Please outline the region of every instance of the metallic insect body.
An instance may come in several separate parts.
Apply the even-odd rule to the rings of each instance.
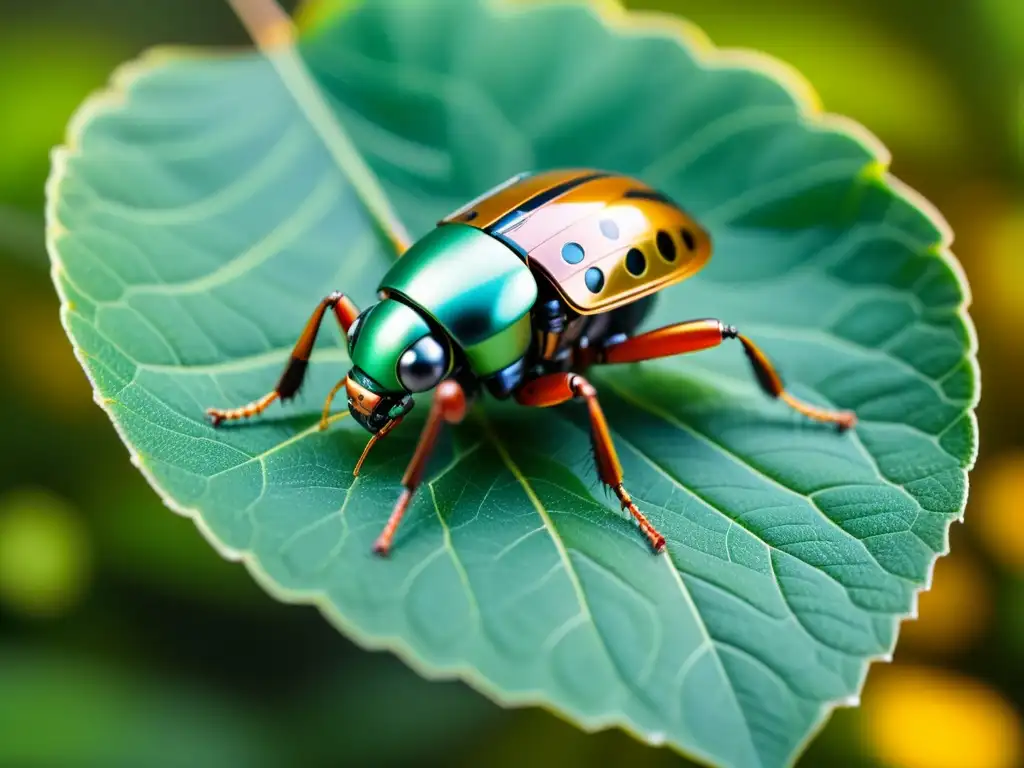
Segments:
[[[319,326],[330,309],[347,335],[352,368],[327,396],[321,426],[325,429],[333,397],[344,387],[352,417],[373,435],[355,469],[357,474],[371,446],[398,425],[413,406],[412,394],[434,389],[432,408],[402,483],[404,489],[373,550],[387,555],[396,530],[420,482],[442,424],[462,421],[469,401],[483,389],[496,398],[513,398],[523,406],[550,407],[578,398],[587,404],[598,474],[632,516],[656,553],[664,549],[665,539],[638,508],[623,485],[623,474],[595,389],[580,372],[591,365],[635,362],[707,349],[733,338],[741,343],[762,389],[811,419],[847,429],[856,424],[854,413],[824,410],[792,398],[770,361],[753,342],[732,327],[710,319],[684,322],[633,335],[660,290],[698,272],[712,256],[709,234],[666,196],[630,177],[588,170],[563,170],[516,176],[443,219],[437,227],[407,249],[379,283],[380,302],[361,312],[343,293],[333,292],[320,302],[294,348],[289,363],[272,392],[241,408],[207,411],[214,425],[259,414],[276,399],[289,400],[300,388]]]

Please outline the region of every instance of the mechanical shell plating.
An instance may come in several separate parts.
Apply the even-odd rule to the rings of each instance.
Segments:
[[[523,406],[546,407],[581,398],[588,407],[597,472],[638,525],[656,553],[665,547],[665,539],[642,513],[624,487],[622,470],[594,388],[580,373],[591,365],[635,362],[712,348],[731,338],[740,341],[762,389],[807,417],[848,429],[857,421],[851,412],[821,409],[791,397],[771,362],[751,340],[717,320],[689,320],[634,336],[660,290],[694,275],[709,261],[712,249],[709,233],[670,199],[634,178],[591,170],[562,170],[517,176],[457,210],[404,252],[379,283],[380,302],[361,312],[342,292],[331,293],[320,302],[307,324],[276,387],[265,396],[241,408],[207,410],[214,425],[259,414],[275,400],[292,398],[301,386],[319,327],[330,309],[347,335],[352,367],[326,398],[321,427],[326,428],[332,398],[344,387],[352,417],[372,434],[354,471],[357,475],[371,447],[399,424],[413,405],[412,394],[434,389],[433,402],[418,445],[402,481],[403,491],[373,550],[385,555],[422,476],[442,424],[462,421],[469,401],[484,389],[499,399],[512,397]]]
[[[478,229],[461,224],[442,224],[411,247],[383,278],[379,288],[393,300],[406,303],[431,319],[462,353],[469,368],[478,377],[485,379],[521,359],[528,351],[531,335],[529,314],[538,296],[537,282],[526,262],[499,240]]]

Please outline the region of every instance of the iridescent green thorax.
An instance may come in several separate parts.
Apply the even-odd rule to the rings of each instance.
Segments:
[[[387,299],[373,306],[362,319],[356,343],[352,351],[352,363],[388,391],[399,392],[404,390],[397,377],[397,364],[402,354],[410,345],[430,332],[427,322],[413,309],[393,299]]]
[[[529,312],[538,296],[536,282],[528,267],[513,250],[481,230],[461,224],[445,224],[433,230],[416,243],[395,263],[382,280],[379,288],[399,294],[437,322],[465,352],[471,366],[477,375],[486,376],[516,361],[526,352],[530,341]]]

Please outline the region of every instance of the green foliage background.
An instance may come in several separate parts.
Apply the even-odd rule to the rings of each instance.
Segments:
[[[185,521],[166,512],[124,463],[124,452],[90,397],[58,327],[41,251],[41,193],[49,146],[60,142],[69,111],[121,61],[155,42],[245,42],[227,8],[213,2],[116,4],[91,1],[6,8],[0,46],[0,111],[21,116],[0,125],[0,320],[8,330],[2,356],[5,430],[0,445],[0,521],[5,540],[22,543],[0,554],[6,565],[22,557],[24,566],[0,569],[0,766],[33,758],[49,764],[183,764],[337,764],[340,753],[353,762],[370,755],[396,764],[416,758],[449,765],[474,764],[495,751],[512,766],[526,761],[584,765],[600,759],[651,765],[677,763],[673,755],[648,750],[615,732],[588,739],[542,712],[501,712],[459,684],[427,685],[391,659],[349,648],[310,610],[276,606],[238,568],[217,559]],[[982,416],[989,461],[1018,451],[1022,413],[1015,404],[1013,338],[1001,329],[1019,308],[999,299],[999,285],[1012,277],[998,247],[1011,248],[1021,183],[1017,97],[1024,46],[1009,21],[1013,3],[940,3],[924,18],[915,3],[806,4],[790,0],[766,11],[759,2],[678,3],[668,8],[693,18],[718,44],[755,46],[791,61],[815,83],[828,108],[868,124],[895,153],[895,172],[938,204],[959,236],[956,250],[975,284],[987,390]],[[1008,692],[1019,691],[1024,670],[1017,652],[1023,601],[1012,597],[1020,576],[987,561],[988,553],[957,527],[953,548],[980,562],[981,594],[998,607],[959,648],[909,644],[897,662],[954,667]],[[804,761],[808,765],[871,765],[878,746],[861,726],[863,712],[841,713]],[[51,567],[31,569],[47,552]],[[59,711],[58,738],[47,738]]]

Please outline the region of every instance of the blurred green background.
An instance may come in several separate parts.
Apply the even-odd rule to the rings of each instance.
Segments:
[[[246,37],[226,5],[216,0],[0,0],[0,489],[0,766],[292,766],[393,765],[494,766],[685,765],[672,753],[642,746],[618,731],[588,737],[544,711],[503,711],[459,683],[426,683],[390,656],[363,652],[337,634],[312,608],[279,605],[263,594],[241,566],[221,561],[188,521],[166,510],[129,463],[126,451],[97,407],[59,323],[43,242],[42,207],[49,148],[61,142],[69,115],[89,92],[103,85],[112,68],[152,44],[246,45]],[[894,664],[874,666],[859,710],[840,710],[799,765],[916,768],[1013,768],[1024,765],[1024,408],[1020,404],[1024,315],[1024,1],[1001,0],[632,0],[633,7],[658,7],[693,19],[718,45],[757,48],[789,61],[815,85],[828,109],[866,124],[894,153],[893,171],[940,207],[957,234],[955,248],[973,284],[983,372],[982,451],[965,525],[952,528],[953,555],[938,562],[933,590],[922,597],[918,620],[906,623]]]

